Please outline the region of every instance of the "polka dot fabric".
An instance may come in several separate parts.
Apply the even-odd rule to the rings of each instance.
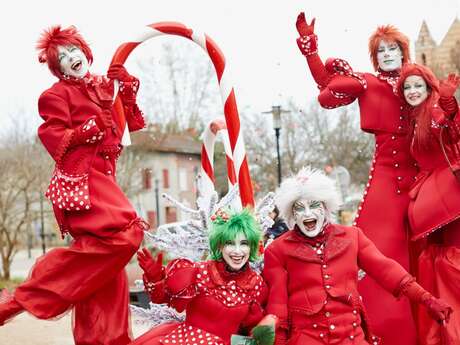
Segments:
[[[88,174],[80,175],[68,175],[57,169],[54,172],[54,173],[49,186],[45,194],[46,197],[52,202],[53,206],[66,211],[78,211],[89,210],[91,206],[89,197]]]
[[[166,345],[178,344],[189,345],[226,345],[221,338],[217,336],[203,330],[199,328],[183,323],[178,326],[175,330],[163,338],[164,339],[160,342]]]

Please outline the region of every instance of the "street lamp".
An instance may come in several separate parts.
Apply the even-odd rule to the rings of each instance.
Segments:
[[[282,109],[281,106],[277,105],[276,106],[272,106],[272,107],[271,111],[263,112],[264,113],[268,113],[272,114],[273,120],[273,127],[275,131],[276,141],[277,153],[277,157],[278,179],[278,185],[280,185],[282,176],[281,171],[281,165],[280,148],[279,137],[280,139],[281,121],[281,114],[284,113],[289,113],[289,111],[285,110]]]
[[[156,207],[156,211],[157,229],[160,225],[160,211],[159,192],[159,179],[157,178],[155,178],[155,195]]]

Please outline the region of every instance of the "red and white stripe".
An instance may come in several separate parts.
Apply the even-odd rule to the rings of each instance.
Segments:
[[[250,176],[243,138],[240,127],[240,121],[235,96],[234,89],[229,80],[225,67],[225,57],[215,42],[207,35],[193,30],[177,22],[159,22],[147,26],[143,28],[131,39],[119,46],[112,59],[111,64],[119,63],[123,64],[133,49],[143,42],[154,37],[165,35],[172,35],[181,36],[190,40],[196,43],[206,51],[212,62],[215,68],[220,88],[224,109],[226,125],[228,132],[233,162],[237,180],[240,188],[241,201],[244,206],[254,206],[254,201],[252,184]],[[119,120],[125,132],[126,122],[122,115]],[[121,115],[123,114],[119,106],[120,102],[114,102]]]
[[[230,187],[237,183],[236,175],[232,156],[232,152],[226,124],[224,118],[219,118],[209,123],[205,129],[202,136],[202,141],[203,141],[201,153],[201,160],[202,164],[201,169],[203,193],[209,193],[213,191],[215,182],[214,167],[213,161],[215,144],[219,133],[221,138],[222,139],[226,156],[228,183]]]

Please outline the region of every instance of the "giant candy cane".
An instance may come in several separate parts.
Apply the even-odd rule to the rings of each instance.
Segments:
[[[151,38],[163,35],[174,35],[184,37],[196,43],[207,52],[215,68],[219,84],[224,107],[224,111],[236,175],[240,189],[241,200],[243,205],[254,206],[254,201],[252,185],[247,160],[242,133],[241,133],[239,116],[233,86],[229,83],[225,68],[225,57],[215,42],[209,37],[203,33],[196,32],[180,23],[174,22],[160,22],[146,26],[131,40],[119,46],[112,59],[111,64],[119,63],[123,64],[133,49],[143,42]],[[122,109],[118,96],[115,105],[121,115]],[[125,132],[126,122],[123,115],[120,121],[123,127],[123,133]]]
[[[203,188],[203,193],[211,193],[214,189],[214,184],[215,180],[213,163],[214,159],[214,148],[218,134],[220,134],[223,141],[226,157],[229,187],[235,185],[237,182],[232,155],[231,147],[226,124],[224,118],[219,118],[210,122],[205,129],[202,136],[203,144],[202,143],[201,158],[202,166],[201,168]]]

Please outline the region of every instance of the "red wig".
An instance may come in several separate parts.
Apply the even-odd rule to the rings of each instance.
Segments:
[[[403,59],[402,60],[402,64],[410,62],[409,41],[407,36],[402,33],[395,27],[391,25],[386,25],[384,26],[379,26],[374,33],[370,36],[369,41],[369,54],[375,70],[376,72],[379,68],[377,58],[377,53],[379,45],[381,40],[388,42],[396,42],[399,46],[401,50]]]
[[[93,56],[91,50],[86,42],[75,27],[71,26],[65,29],[61,29],[61,26],[54,26],[44,31],[37,43],[36,47],[39,51],[38,58],[40,63],[46,63],[52,74],[61,79],[62,75],[59,64],[58,53],[57,46],[66,46],[71,45],[76,46],[82,50],[88,60],[88,63],[91,64],[93,60]]]
[[[437,101],[439,93],[439,82],[431,70],[425,66],[417,64],[410,64],[404,64],[402,68],[397,88],[399,96],[410,110],[414,125],[417,124],[415,135],[415,142],[420,147],[427,147],[429,140],[432,115],[432,111],[434,106]],[[423,78],[427,86],[428,95],[425,101],[423,101],[420,105],[413,107],[410,106],[405,99],[404,94],[404,81],[410,76],[419,76]]]

